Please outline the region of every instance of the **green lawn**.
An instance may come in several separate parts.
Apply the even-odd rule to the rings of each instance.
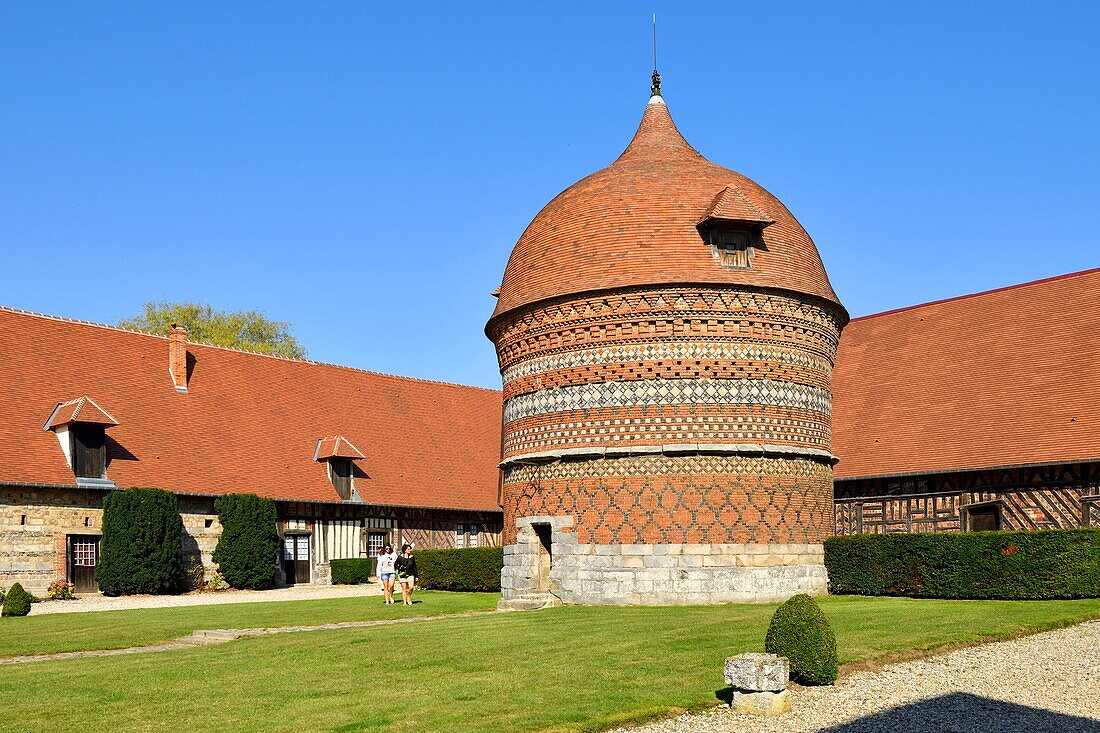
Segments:
[[[138,655],[9,666],[0,671],[0,706],[10,730],[217,731],[500,731],[591,730],[622,721],[715,704],[725,655],[760,648],[773,605],[665,608],[568,607],[544,611],[446,619],[418,624],[253,638],[210,647]],[[843,662],[1001,637],[1100,617],[1100,601],[990,602],[837,597],[821,602],[836,630]],[[421,613],[445,596],[425,593]],[[0,634],[19,634],[11,619],[5,619]]]
[[[420,591],[413,597],[417,601],[411,609],[400,604],[384,605],[380,596],[311,600],[239,603],[219,605],[63,614],[31,615],[22,619],[4,619],[0,626],[0,657],[96,649],[112,649],[153,644],[185,636],[197,629],[275,627],[432,615],[494,609],[499,598],[496,594],[451,593]]]

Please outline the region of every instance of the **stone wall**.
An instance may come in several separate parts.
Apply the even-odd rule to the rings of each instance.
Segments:
[[[0,584],[6,589],[18,581],[32,594],[43,595],[51,581],[68,577],[67,537],[71,535],[100,535],[102,526],[102,502],[105,491],[40,487],[8,487],[0,487]],[[184,496],[179,499],[184,528],[182,548],[186,568],[193,571],[202,567],[207,575],[213,567],[211,556],[220,534],[220,527],[210,499]]]
[[[784,600],[797,593],[824,595],[827,591],[827,575],[824,563],[824,550],[821,544],[735,543],[693,544],[593,544],[577,542],[570,517],[543,516],[520,519],[516,544],[505,545],[501,595],[505,601],[546,591],[567,603],[631,605],[658,605],[771,602]],[[549,524],[552,533],[551,560],[548,583],[540,583],[540,543],[532,525]]]

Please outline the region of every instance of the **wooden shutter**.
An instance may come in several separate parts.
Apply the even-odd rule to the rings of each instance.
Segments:
[[[332,476],[332,482],[337,492],[341,499],[346,500],[351,497],[352,487],[352,464],[350,460],[344,459],[336,459],[331,462]]]
[[[72,459],[74,475],[78,477],[100,479],[105,477],[106,462],[105,449],[105,435],[103,426],[93,425],[72,424],[70,428]]]

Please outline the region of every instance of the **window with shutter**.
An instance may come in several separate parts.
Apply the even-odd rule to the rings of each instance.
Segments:
[[[333,485],[341,499],[346,500],[351,497],[352,489],[352,462],[347,459],[335,459],[330,462],[332,479]]]
[[[88,478],[101,479],[106,477],[106,447],[104,426],[95,424],[72,424],[69,429],[73,472],[77,478]]]

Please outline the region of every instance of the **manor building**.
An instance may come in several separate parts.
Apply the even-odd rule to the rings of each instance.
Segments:
[[[498,472],[501,396],[497,391],[392,376],[308,361],[288,359],[189,342],[181,327],[166,337],[0,308],[0,586],[21,582],[32,592],[42,592],[53,579],[68,578],[80,592],[97,591],[94,574],[98,560],[103,495],[130,486],[156,487],[177,493],[184,524],[184,559],[195,584],[215,567],[210,558],[221,530],[213,504],[219,494],[248,492],[276,500],[283,545],[281,570],[284,583],[327,582],[330,559],[372,557],[384,543],[410,542],[423,549],[499,544]]]

